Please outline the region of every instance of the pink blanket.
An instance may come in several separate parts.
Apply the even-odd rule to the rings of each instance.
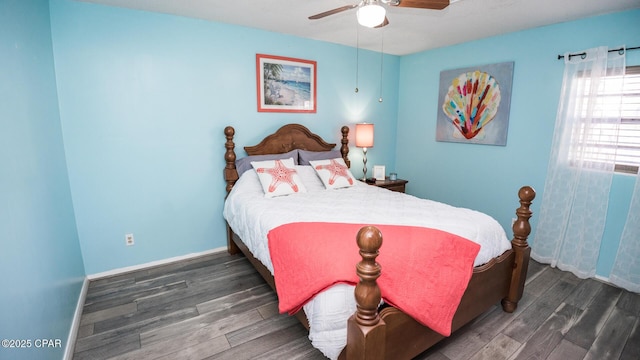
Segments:
[[[449,336],[451,332],[451,322],[472,275],[474,260],[480,248],[478,244],[458,236],[439,230],[410,226],[376,225],[383,235],[383,242],[377,261],[381,266],[382,272],[378,282],[384,301],[405,312],[424,325],[445,336]],[[356,241],[356,234],[363,225],[359,224],[327,223],[293,223],[279,226],[268,233],[269,248],[274,268],[274,275],[279,301],[279,312],[295,313],[317,293],[337,283],[356,284],[359,280],[355,272],[355,266],[361,259]]]

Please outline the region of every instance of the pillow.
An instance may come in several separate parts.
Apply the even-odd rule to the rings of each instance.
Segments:
[[[299,160],[299,165],[310,165],[310,161],[315,160],[328,160],[336,158],[342,158],[341,152],[337,150],[316,152],[312,151],[302,150],[298,150]]]
[[[316,173],[312,166],[308,165],[305,166],[299,165],[295,167],[300,178],[306,189],[307,193],[318,192],[323,192],[327,190],[319,177]]]
[[[310,161],[313,168],[324,184],[325,188],[330,189],[353,186],[356,180],[346,165],[342,157],[329,160]]]
[[[239,177],[246,171],[252,168],[251,162],[256,161],[260,161],[281,159],[294,158],[294,164],[297,165],[298,163],[298,150],[296,149],[289,152],[281,154],[277,154],[257,155],[249,156],[239,159],[237,159],[235,163],[238,174]]]
[[[296,193],[307,192],[295,168],[294,158],[288,159],[282,159],[253,162],[250,163],[257,173],[265,195],[268,198]]]

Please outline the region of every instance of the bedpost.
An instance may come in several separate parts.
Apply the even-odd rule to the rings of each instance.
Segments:
[[[381,267],[376,261],[379,249],[382,244],[382,234],[375,226],[365,226],[358,231],[357,241],[362,259],[356,266],[356,272],[360,279],[354,290],[357,307],[356,313],[349,318],[348,324],[346,356],[347,360],[371,360],[384,359],[385,353],[386,323],[379,317],[378,308],[381,298],[381,293],[376,281],[381,272]]]
[[[238,179],[238,175],[237,170],[235,165],[236,155],[234,151],[235,145],[233,139],[235,132],[234,128],[231,126],[227,126],[224,130],[226,141],[225,145],[226,151],[224,156],[226,164],[224,174],[225,181],[227,182],[226,189],[227,193],[230,192],[233,186]]]
[[[348,158],[349,148],[348,143],[350,142],[348,141],[349,127],[344,125],[341,129],[342,136],[341,143],[342,145],[340,151],[347,167],[350,167],[350,162]]]
[[[233,139],[235,132],[234,128],[230,126],[225,127],[224,132],[226,139],[225,147],[226,149],[224,157],[226,163],[224,173],[224,177],[227,184],[226,189],[227,195],[228,195],[238,178],[237,170],[235,165],[236,155],[234,151],[235,146]],[[227,223],[227,234],[228,252],[233,255],[239,252],[239,249],[233,240],[233,232]]]
[[[512,242],[512,247],[515,253],[514,267],[512,271],[511,282],[508,295],[502,301],[503,310],[510,313],[516,310],[518,301],[522,298],[530,256],[531,249],[528,244],[527,239],[531,231],[529,220],[532,215],[530,210],[530,206],[536,194],[534,189],[528,186],[524,186],[519,190],[520,206],[516,211],[517,218],[512,227],[514,235]]]

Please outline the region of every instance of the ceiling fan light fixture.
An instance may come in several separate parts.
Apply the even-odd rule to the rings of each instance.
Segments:
[[[357,13],[357,19],[359,24],[363,26],[372,28],[379,25],[383,23],[386,14],[386,10],[381,5],[368,3],[358,8]]]

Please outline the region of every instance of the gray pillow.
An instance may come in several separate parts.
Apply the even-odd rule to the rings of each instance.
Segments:
[[[248,156],[240,159],[237,159],[235,163],[238,174],[239,177],[246,171],[252,169],[251,161],[256,161],[277,160],[281,159],[294,158],[294,164],[298,166],[298,149],[286,153]]]
[[[299,160],[299,165],[310,165],[309,161],[322,160],[328,160],[338,158],[342,158],[342,154],[338,150],[324,151],[316,152],[314,151],[298,150]]]

